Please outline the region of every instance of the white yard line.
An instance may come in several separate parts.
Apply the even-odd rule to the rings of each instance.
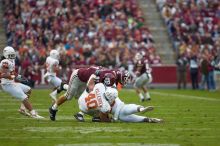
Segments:
[[[145,143],[84,143],[80,144],[59,144],[56,146],[116,146],[114,145],[121,146],[181,146],[178,144],[163,144],[157,143],[159,144]]]
[[[203,100],[212,101],[216,101],[220,102],[220,99],[210,98],[209,97],[195,96],[190,95],[178,94],[169,93],[159,92],[151,91],[150,93],[152,94],[166,96],[176,97],[185,98],[192,99]]]

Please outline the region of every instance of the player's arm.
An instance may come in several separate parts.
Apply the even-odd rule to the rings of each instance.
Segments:
[[[15,78],[15,75],[9,73],[5,73],[0,71],[0,78],[3,78],[11,80]]]
[[[140,64],[138,64],[135,72],[136,76],[140,76],[141,71],[142,67],[142,65]]]
[[[59,70],[59,64],[55,63],[55,65],[54,63],[52,67],[54,72],[58,72]]]
[[[92,74],[89,79],[87,83],[87,92],[91,92],[93,89],[95,85],[95,79],[98,77],[94,74]]]

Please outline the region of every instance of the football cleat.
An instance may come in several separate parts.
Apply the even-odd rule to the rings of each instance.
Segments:
[[[51,106],[49,109],[50,117],[50,119],[53,121],[55,121],[56,117],[56,114],[58,110],[51,109],[53,108]]]
[[[152,99],[150,98],[146,98],[146,101],[150,101]]]
[[[84,122],[85,120],[84,121],[84,116],[82,114],[78,113],[74,115],[75,119],[79,121],[80,122]]]
[[[39,119],[44,119],[44,117],[37,114],[33,114],[35,115],[31,115],[32,118]]]
[[[145,117],[144,122],[151,123],[162,123],[164,121],[162,119],[154,118],[146,118]]]
[[[27,111],[24,109],[20,108],[19,110],[18,108],[18,112],[23,115],[27,116],[31,116],[31,114]]]
[[[93,117],[92,120],[92,122],[101,122],[101,118],[99,117]]]
[[[144,98],[142,98],[141,100],[140,98],[140,102],[144,102]]]
[[[155,108],[153,106],[149,106],[147,107],[141,107],[139,108],[139,112],[144,113],[150,111],[151,111]]]

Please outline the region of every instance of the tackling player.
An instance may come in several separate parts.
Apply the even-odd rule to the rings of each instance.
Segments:
[[[140,52],[142,53],[137,53],[135,56],[135,71],[136,77],[135,81],[134,86],[135,89],[137,94],[139,95],[140,101],[142,101],[142,103],[145,99],[147,100],[151,100],[149,92],[147,89],[147,84],[151,83],[152,81],[152,77],[151,73],[152,69],[150,68],[148,60],[144,58],[144,52]]]
[[[94,77],[95,72],[100,69],[101,69],[101,67],[96,67],[94,66],[86,68],[75,69],[71,75],[70,80],[68,86],[67,92],[64,95],[60,96],[58,100],[49,108],[50,118],[53,121],[55,121],[56,113],[58,110],[57,108],[68,100],[71,100],[74,96],[77,100],[78,99],[85,89],[93,84],[94,84],[94,80],[91,80],[92,77],[93,79],[92,74]],[[89,80],[90,78],[91,82],[90,81],[88,86],[87,83]]]
[[[46,60],[46,69],[47,71],[45,75],[44,76],[44,77],[48,82],[50,84],[54,87],[53,92],[50,93],[50,95],[54,103],[57,99],[57,94],[61,92],[63,91],[61,90],[67,90],[68,86],[67,84],[63,83],[61,79],[56,76],[56,74],[59,69],[59,57],[60,59],[59,52],[56,50],[51,50],[49,55]]]
[[[110,86],[116,88],[119,83],[124,86],[126,85],[130,77],[130,75],[128,71],[111,70],[104,68],[100,69],[102,70],[97,70],[95,76],[94,74],[95,83],[103,83],[107,86]],[[83,112],[78,112],[78,113],[74,115],[75,119],[81,122],[84,122],[84,116]],[[93,90],[94,86],[95,85],[91,85],[87,88],[90,89],[84,92],[88,92],[88,93]],[[95,118],[94,116],[93,121],[96,121],[96,117]]]
[[[22,101],[20,108],[18,111],[22,114],[29,116],[33,118],[35,118],[40,119],[44,117],[38,115],[36,111],[33,109],[31,104],[29,100],[28,99],[30,96],[31,92],[31,88],[28,86],[18,82],[15,82],[16,77],[15,68],[15,61],[16,55],[15,51],[12,47],[8,46],[3,49],[3,55],[5,59],[3,59],[0,63],[0,76],[2,89],[6,92],[13,96]]]

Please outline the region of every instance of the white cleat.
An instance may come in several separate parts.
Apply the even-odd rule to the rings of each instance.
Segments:
[[[31,114],[27,111],[24,109],[20,108],[19,110],[18,108],[18,112],[23,115],[27,116],[31,116]]]
[[[140,107],[139,110],[142,114],[143,113],[148,112],[153,110],[155,108],[153,106],[149,106],[147,107]]]
[[[32,118],[39,119],[43,119],[45,118],[37,114],[33,114],[35,115],[31,115]]]
[[[149,123],[162,123],[164,121],[162,119],[154,118],[149,118]]]

